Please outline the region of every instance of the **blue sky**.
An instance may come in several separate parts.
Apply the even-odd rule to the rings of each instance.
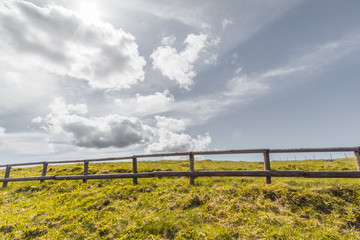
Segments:
[[[360,114],[358,110],[360,82],[360,28],[359,1],[210,1],[154,1],[136,0],[128,3],[124,1],[1,1],[0,6],[0,146],[0,163],[130,155],[139,153],[254,148],[278,148],[359,146]],[[293,158],[293,155],[282,155],[275,158]]]

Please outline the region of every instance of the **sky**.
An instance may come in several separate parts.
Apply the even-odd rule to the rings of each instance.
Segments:
[[[360,79],[360,1],[286,0],[255,1],[251,0],[148,1],[144,0],[124,1],[99,1],[41,0],[15,1],[2,0],[0,7],[0,164],[33,161],[96,158],[162,152],[261,148],[345,147],[359,146],[360,118],[359,103]],[[302,154],[296,159],[321,157]],[[281,159],[297,157],[293,155],[275,156]]]

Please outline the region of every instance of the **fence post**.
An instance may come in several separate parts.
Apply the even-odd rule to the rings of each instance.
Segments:
[[[263,152],[264,158],[264,170],[271,170],[270,163],[270,159],[269,150],[265,150],[267,151]],[[271,184],[271,177],[267,176],[266,177],[266,184]]]
[[[132,158],[132,162],[133,172],[134,174],[137,173],[137,158],[135,157]],[[138,184],[138,178],[133,177],[135,178],[133,178],[133,183],[134,185]]]
[[[360,171],[360,147],[356,150],[358,151],[354,151],[355,157],[357,168],[358,171]]]
[[[5,175],[4,179],[5,178],[9,178],[10,177],[10,173],[11,167],[9,164],[6,168]],[[8,182],[3,182],[3,186],[4,188],[8,186]]]
[[[190,172],[194,172],[194,156],[193,152],[190,152],[189,155],[189,168]],[[190,176],[190,184],[193,185],[195,184],[194,179],[195,181],[195,177]]]
[[[84,176],[88,175],[88,173],[89,161],[84,161],[84,170],[83,174]],[[83,179],[83,183],[87,183],[87,179]]]
[[[47,172],[48,163],[46,162],[44,162],[43,167],[42,173],[42,177],[45,177]],[[40,182],[44,182],[46,180],[40,180]]]

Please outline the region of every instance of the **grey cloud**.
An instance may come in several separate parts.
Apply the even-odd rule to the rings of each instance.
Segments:
[[[183,133],[185,129],[186,120],[177,119],[160,116],[154,116],[157,122],[156,126],[152,127],[141,122],[140,118],[122,116],[114,114],[107,115],[103,117],[87,117],[87,106],[84,104],[66,104],[62,98],[57,98],[50,106],[51,111],[45,118],[37,117],[32,120],[33,124],[40,124],[42,128],[55,135],[65,135],[69,137],[74,145],[87,148],[102,148],[113,147],[122,148],[139,144],[147,144],[146,151],[151,152],[203,150],[207,148],[211,141],[211,137],[207,135],[194,138],[187,134]]]
[[[84,116],[86,113],[85,109],[87,105],[81,104],[73,105],[71,104],[67,105],[62,98],[57,98],[50,107],[52,111],[43,119],[38,117],[32,120],[33,122],[43,124],[43,128],[55,134],[65,134],[69,136],[74,144],[81,147],[92,148],[105,148],[113,146],[115,147],[122,148],[136,144],[143,144],[148,142],[152,139],[153,133],[152,128],[142,123],[138,118],[121,116],[113,114],[102,117],[88,117]]]
[[[103,118],[91,119],[89,121],[86,119],[79,119],[72,121],[63,123],[62,127],[63,131],[72,135],[75,145],[88,148],[105,148],[113,146],[115,147],[122,148],[136,144],[143,144],[149,142],[152,136],[152,132],[150,128],[145,125],[143,125],[139,119],[131,118],[126,118],[114,115],[111,115]],[[106,127],[102,128],[99,122]]]

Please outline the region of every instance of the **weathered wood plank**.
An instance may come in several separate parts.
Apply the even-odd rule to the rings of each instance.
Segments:
[[[4,178],[0,179],[0,182],[6,183],[11,182],[25,181],[48,180],[73,180],[96,179],[106,179],[129,178],[143,178],[166,177],[236,177],[294,177],[317,178],[360,178],[360,171],[309,171],[287,170],[280,171],[272,170],[266,170],[253,171],[243,170],[239,171],[238,170],[234,171],[196,171],[192,172],[188,171],[160,171],[152,172],[130,173],[111,174],[79,175],[55,176],[42,176],[30,177]]]
[[[359,151],[354,151],[355,159],[357,167],[357,170],[360,171],[360,149],[357,150]]]
[[[133,172],[133,173],[137,173],[137,159],[138,158],[134,157],[132,158]],[[138,179],[134,177],[133,180],[133,184],[138,184]]]
[[[83,175],[86,176],[88,175],[89,161],[84,161],[84,168]],[[87,183],[87,179],[85,177],[83,180],[83,183]]]
[[[186,171],[160,171],[152,172],[130,173],[113,174],[93,175],[89,175],[85,176],[81,175],[67,176],[55,176],[55,180],[62,180],[66,179],[70,180],[83,179],[84,177],[88,179],[100,179],[123,178],[142,178],[165,177],[191,177],[189,176],[198,177],[212,177],[216,176],[223,177],[267,177],[265,176],[274,177],[288,177],[325,178],[360,178],[360,171],[307,171],[287,170],[281,171],[271,170],[265,171],[261,170],[257,171],[248,171],[244,170],[242,171],[196,171],[192,172]]]
[[[360,176],[360,171],[306,171],[302,173],[302,177],[309,178],[359,178]]]
[[[43,176],[26,177],[22,177],[8,178],[4,178],[0,179],[0,182],[12,182],[29,181],[33,181],[50,180],[54,180],[55,178],[55,176],[47,175],[49,176],[41,177]]]
[[[195,155],[210,155],[227,154],[241,154],[262,153],[267,149],[238,149],[236,150],[225,150],[207,151],[196,151],[192,153]]]
[[[287,170],[282,171],[270,170],[265,171],[263,170],[249,171],[245,170],[237,171],[196,171],[192,172],[186,171],[158,171],[152,172],[130,173],[113,174],[93,175],[89,175],[85,176],[81,175],[65,176],[55,176],[55,180],[66,180],[64,179],[72,180],[81,179],[85,177],[88,179],[100,179],[123,178],[135,178],[133,177],[142,178],[165,177],[191,177],[189,176],[198,177],[262,177],[300,177],[323,178],[321,177],[330,178],[356,178],[360,177],[360,171],[309,171]]]
[[[194,155],[191,151],[189,154],[189,170],[190,172],[194,172],[195,171],[194,164]],[[195,178],[191,176],[189,177],[190,183],[191,185],[195,185]]]
[[[356,150],[356,148],[352,147],[334,147],[332,148],[303,148],[285,149],[269,149],[270,153],[294,153],[311,152],[352,152]]]
[[[11,166],[8,165],[6,168],[5,173],[4,179],[8,179],[10,176]],[[7,187],[8,183],[9,182],[3,182],[3,186],[4,188]]]
[[[42,177],[46,176],[47,172],[48,163],[46,162],[44,162],[43,165],[42,173]],[[40,182],[44,182],[46,180],[40,180]]]
[[[269,150],[267,150],[263,152],[264,160],[264,170],[271,170],[270,163],[270,157]],[[271,184],[271,177],[267,176],[265,179],[266,184]]]
[[[41,162],[36,162],[20,163],[8,164],[4,165],[0,165],[1,169],[3,167],[12,166],[10,167],[23,166],[37,165],[41,165],[46,162],[43,161]]]
[[[103,158],[92,159],[72,160],[50,161],[46,162],[49,164],[58,164],[77,163],[81,163],[86,161],[91,162],[107,161],[126,160],[130,160],[134,157],[139,158],[166,157],[167,156],[185,156],[190,154],[190,152],[169,152],[171,153],[166,153],[146,154],[130,156],[117,157]],[[305,148],[283,149],[270,149],[268,153],[288,153],[311,152],[350,152],[359,151],[359,148],[351,147],[335,147],[333,148]],[[228,150],[206,151],[198,151],[192,153],[195,155],[206,155],[229,154],[237,154],[262,153],[269,149],[241,149],[239,150]],[[18,163],[12,164],[0,165],[0,167],[15,166],[41,165],[45,162],[31,162],[27,163]]]

